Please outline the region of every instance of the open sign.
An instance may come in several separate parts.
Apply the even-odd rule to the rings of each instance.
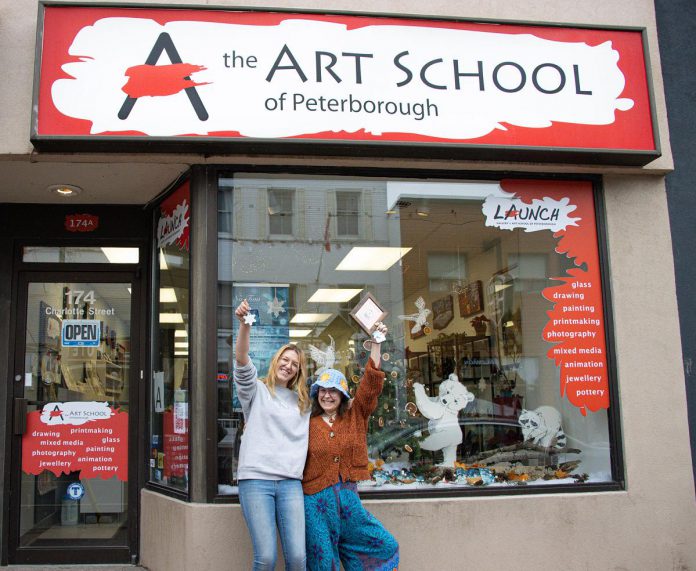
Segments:
[[[93,320],[63,320],[62,324],[61,343],[62,347],[98,347],[100,343],[101,327],[101,321]]]

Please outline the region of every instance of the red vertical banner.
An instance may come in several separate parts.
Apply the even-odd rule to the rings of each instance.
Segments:
[[[164,248],[169,245],[175,244],[179,250],[189,252],[190,224],[190,183],[186,179],[172,194],[162,201],[160,208],[161,213],[158,221],[157,232],[157,247]]]
[[[559,284],[543,289],[542,296],[553,304],[553,308],[547,312],[549,320],[543,330],[543,339],[555,345],[546,354],[560,369],[560,392],[586,416],[588,410],[593,412],[609,408],[609,387],[606,354],[605,326],[593,190],[591,183],[582,181],[516,181],[503,181],[501,185],[505,191],[513,193],[524,203],[555,201],[567,205],[572,222],[552,234],[558,240],[556,252],[572,259],[575,266],[567,271],[566,275],[550,278]]]
[[[163,474],[167,479],[173,476],[182,478],[187,476],[189,462],[189,422],[188,418],[182,418],[177,415],[176,419],[173,410],[169,410],[163,413],[164,451],[164,457]]]

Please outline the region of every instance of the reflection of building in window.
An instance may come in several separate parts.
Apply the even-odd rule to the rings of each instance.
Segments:
[[[429,290],[433,292],[448,291],[455,291],[452,286],[459,286],[467,280],[466,255],[458,252],[428,252],[427,258],[429,285]]]
[[[361,196],[360,192],[341,191],[336,193],[336,217],[337,222],[336,227],[337,236],[359,236],[359,219]]]
[[[519,420],[522,408],[532,411],[548,406],[559,412],[567,437],[596,445],[602,457],[583,454],[567,459],[581,465],[594,481],[605,481],[611,450],[603,444],[608,441],[606,415],[575,421],[574,410],[558,391],[559,368],[547,355],[550,344],[543,338],[552,304],[541,292],[554,284],[550,276],[563,276],[574,261],[556,251],[557,239],[552,232],[508,230],[486,224],[481,207],[487,196],[499,192],[497,183],[387,181],[341,177],[237,174],[220,179],[219,216],[228,218],[220,223],[218,284],[219,476],[220,494],[234,494],[238,435],[233,429],[243,420],[227,382],[236,325],[232,312],[242,296],[248,296],[259,312],[259,324],[254,331],[255,364],[264,375],[269,355],[282,343],[293,341],[305,350],[332,351],[335,367],[345,373],[354,390],[368,358],[363,345],[366,336],[349,314],[366,292],[372,293],[386,309],[390,335],[383,348],[382,368],[388,379],[368,428],[371,461],[385,463],[373,476],[375,486],[397,468],[405,490],[418,471],[438,470],[444,452],[421,448],[422,430],[429,423],[415,403],[414,382],[426,385],[428,399],[439,399],[441,383],[456,374],[455,393],[466,390],[476,398],[466,411],[457,409],[453,426],[454,440],[463,439],[455,460],[466,465],[488,460],[490,454],[517,454],[500,448],[518,446],[527,464],[519,468],[540,484],[552,485],[554,459],[544,450],[526,450]],[[286,311],[274,317],[270,304],[277,295]],[[310,356],[307,369],[313,374],[322,364]],[[460,476],[459,487],[471,485]],[[578,303],[575,313],[588,311]]]
[[[508,255],[508,263],[517,288],[521,291],[534,292],[540,292],[549,285],[548,282],[549,275],[548,270],[548,254],[544,253],[517,253]]]
[[[293,207],[294,191],[289,189],[269,189],[268,198],[269,232],[272,235],[293,235]]]
[[[232,233],[232,221],[233,203],[232,194],[224,191],[218,191],[218,231],[221,233]]]

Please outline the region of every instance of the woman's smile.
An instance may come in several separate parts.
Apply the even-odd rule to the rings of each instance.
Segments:
[[[299,370],[299,359],[295,351],[288,349],[281,356],[277,364],[275,374],[277,381],[281,384],[285,386],[295,378]]]
[[[331,414],[339,408],[341,401],[341,397],[340,392],[336,389],[319,388],[318,393],[318,402],[326,414]]]

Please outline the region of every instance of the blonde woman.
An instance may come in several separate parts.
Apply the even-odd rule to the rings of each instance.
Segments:
[[[277,557],[276,525],[279,532],[287,571],[305,571],[305,541],[304,502],[301,480],[307,452],[310,406],[306,380],[306,360],[302,350],[291,344],[281,346],[271,361],[267,377],[263,380],[258,379],[256,368],[249,357],[250,324],[244,318],[250,314],[250,307],[246,299],[236,308],[235,313],[240,322],[235,348],[235,363],[233,377],[245,419],[245,427],[241,442],[238,470],[239,494],[242,510],[252,539],[254,554],[253,571],[274,570]]]

